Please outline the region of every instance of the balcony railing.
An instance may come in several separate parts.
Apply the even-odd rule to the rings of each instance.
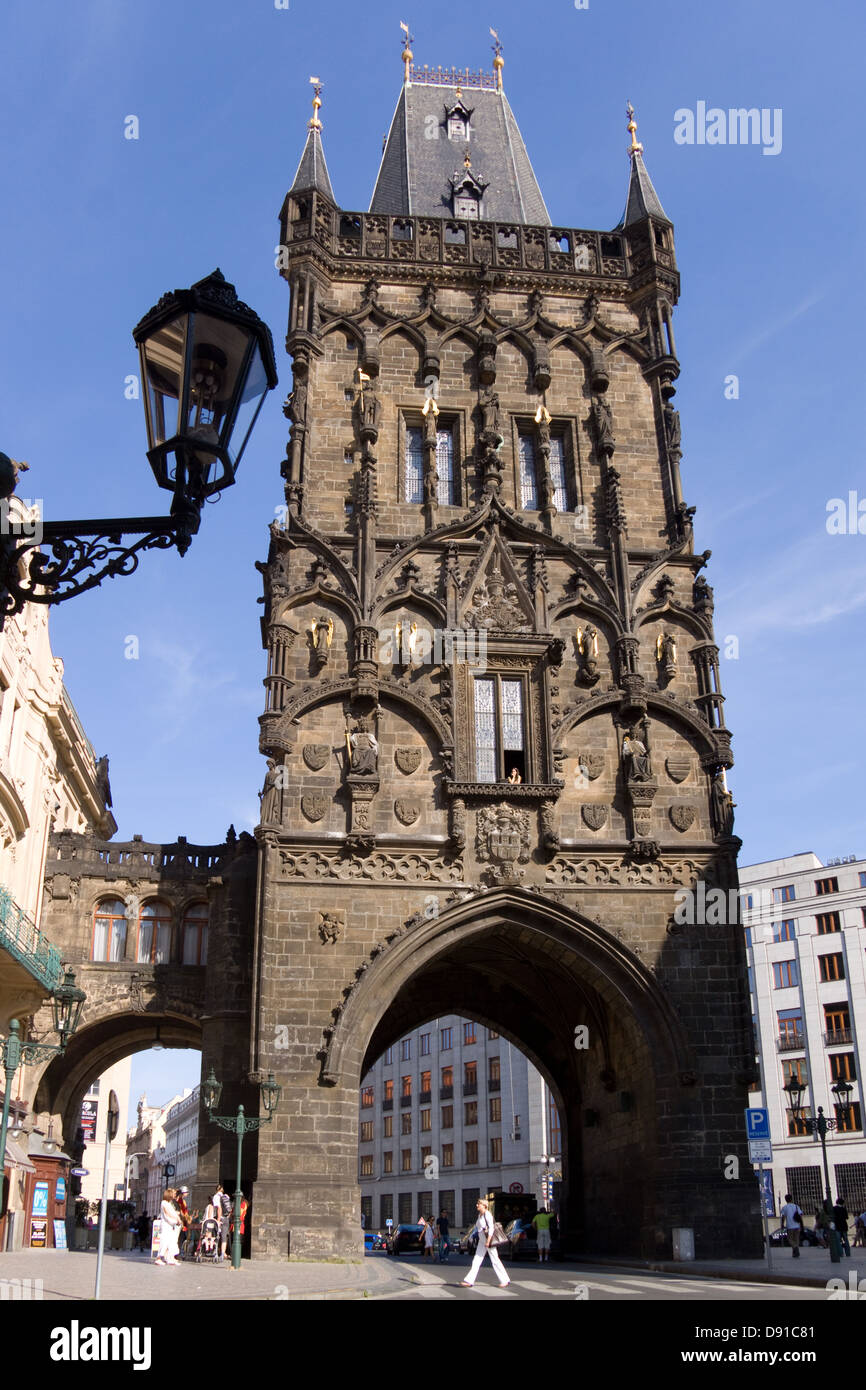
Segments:
[[[384,1098],[382,1101],[382,1111],[389,1111],[393,1110],[393,1098]]]
[[[786,1034],[780,1037],[777,1042],[777,1047],[779,1052],[788,1052],[805,1049],[805,1038],[803,1034],[796,1033],[794,1034]]]
[[[463,1083],[463,1095],[473,1095],[477,1094],[478,1087],[476,1081],[467,1082],[469,1081]]]
[[[449,1085],[445,1086],[440,1086],[439,1093],[439,1097],[440,1101],[445,1100],[450,1100],[453,1098],[454,1090],[453,1085]]]
[[[825,1034],[825,1045],[832,1046],[848,1044],[852,1043],[852,1032],[851,1027],[828,1030]]]
[[[400,1099],[400,1103],[401,1107],[406,1108],[411,1106],[412,1100],[412,1095],[401,1095]]]
[[[422,1104],[431,1102],[432,1093],[430,1089],[420,1091],[419,1096],[419,1100]]]
[[[49,991],[53,991],[61,982],[62,970],[60,950],[52,945],[27,914],[20,909],[6,888],[0,885],[0,945],[13,956]]]
[[[499,1092],[501,1084],[500,1078],[488,1077],[488,1090],[492,1092]]]

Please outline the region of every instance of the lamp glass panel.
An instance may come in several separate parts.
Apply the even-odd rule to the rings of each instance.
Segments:
[[[253,351],[246,380],[243,387],[231,437],[232,441],[229,451],[233,464],[237,466],[243,453],[269,387],[267,375],[257,342]]]
[[[142,344],[142,354],[146,378],[150,448],[177,436],[179,426],[179,401],[184,369],[186,315],[182,315],[162,327]]]

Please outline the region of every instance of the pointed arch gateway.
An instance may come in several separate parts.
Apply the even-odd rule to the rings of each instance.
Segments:
[[[547,1080],[561,1115],[563,1146],[563,1188],[561,1218],[573,1249],[654,1251],[658,1243],[656,1214],[658,1164],[657,1115],[692,1072],[694,1061],[676,1015],[649,970],[605,927],[561,903],[520,887],[467,894],[439,913],[436,901],[364,969],[341,1010],[322,1059],[321,1083],[356,1092],[364,1075],[384,1049],[428,1019],[455,1013],[488,1024],[519,1047]]]

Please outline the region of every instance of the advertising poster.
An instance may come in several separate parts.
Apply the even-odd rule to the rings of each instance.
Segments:
[[[81,1125],[85,1144],[94,1143],[96,1139],[96,1128],[98,1108],[98,1101],[85,1099],[82,1103],[81,1110]]]
[[[56,1219],[53,1221],[54,1243],[54,1249],[67,1249],[67,1234],[65,1221],[61,1219]]]
[[[157,1254],[159,1246],[160,1231],[161,1225],[161,1220],[157,1218],[153,1221],[151,1239],[151,1259],[155,1258]]]
[[[30,1225],[30,1239],[29,1243],[32,1248],[47,1248],[47,1220],[32,1219]]]
[[[49,1185],[47,1181],[41,1181],[36,1183],[33,1190],[32,1217],[47,1217],[48,1213],[48,1197]]]
[[[55,1200],[58,1203],[66,1201],[66,1179],[63,1174],[56,1179]]]

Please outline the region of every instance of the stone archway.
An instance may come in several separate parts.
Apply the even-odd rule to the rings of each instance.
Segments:
[[[704,1142],[703,1111],[717,1100],[699,1088],[697,1064],[677,1015],[649,970],[613,934],[560,903],[519,887],[466,895],[439,916],[418,916],[361,970],[332,1027],[322,1021],[327,1040],[319,1075],[292,1076],[286,1112],[260,1136],[256,1253],[285,1254],[285,1228],[290,1227],[293,1255],[358,1251],[357,1125],[359,1083],[371,1061],[388,1045],[438,1011],[485,1020],[515,1041],[547,1078],[562,1106],[563,1146],[568,1173],[567,1216],[569,1242],[574,1249],[652,1254],[669,1249],[674,1227],[699,1225],[712,1240],[719,1225],[733,1220],[715,1151]],[[582,1024],[588,1028],[588,1046],[575,1048],[575,1029]]]

